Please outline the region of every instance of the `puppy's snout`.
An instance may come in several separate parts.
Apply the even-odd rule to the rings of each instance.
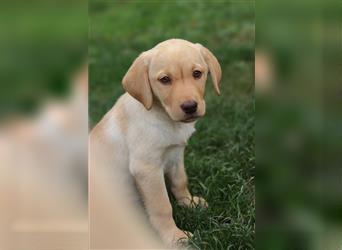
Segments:
[[[186,101],[180,105],[181,109],[185,112],[184,113],[188,114],[192,114],[196,112],[197,110],[197,106],[198,106],[197,102],[190,100],[191,101]]]

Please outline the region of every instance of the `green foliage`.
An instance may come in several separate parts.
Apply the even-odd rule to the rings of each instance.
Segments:
[[[0,99],[0,119],[4,120],[15,113],[30,114],[36,111],[45,100],[53,97],[63,97],[69,91],[70,78],[85,60],[87,55],[87,4],[81,1],[64,3],[60,1],[53,4],[48,2],[40,3],[26,2],[19,3],[4,3],[0,9]]]
[[[172,201],[176,223],[182,229],[194,232],[194,237],[189,241],[195,249],[254,249],[255,230],[254,177],[255,165],[254,140],[254,3],[249,1],[237,2],[175,1],[91,1],[89,6],[90,16],[90,42],[89,46],[90,78],[90,93],[89,100],[90,126],[95,125],[111,107],[122,93],[121,79],[134,59],[143,51],[149,49],[159,42],[171,38],[181,38],[202,44],[208,48],[216,55],[222,66],[222,93],[220,97],[216,97],[210,80],[208,81],[206,97],[207,109],[206,116],[195,124],[197,131],[191,138],[185,154],[185,160],[191,192],[204,197],[209,203],[209,209],[185,209],[179,207]]]

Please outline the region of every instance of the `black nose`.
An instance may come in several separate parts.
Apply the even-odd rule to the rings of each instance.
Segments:
[[[192,114],[196,112],[197,110],[197,102],[193,101],[185,101],[184,103],[180,105],[181,109],[187,114]]]

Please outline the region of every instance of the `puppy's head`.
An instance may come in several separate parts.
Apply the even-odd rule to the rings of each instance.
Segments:
[[[204,98],[205,88],[205,84],[209,71],[216,91],[220,95],[219,85],[221,78],[221,68],[219,63],[213,54],[207,49],[199,44],[194,44],[184,40],[178,39],[170,39],[159,44],[152,49],[141,54],[133,63],[126,74],[123,79],[123,87],[128,93],[144,105],[146,109],[150,110],[154,102],[162,105],[170,117],[173,121],[191,122],[205,114],[205,102]]]

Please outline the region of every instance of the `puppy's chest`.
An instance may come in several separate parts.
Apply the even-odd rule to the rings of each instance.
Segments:
[[[178,163],[183,157],[183,152],[188,140],[195,130],[193,124],[181,124],[173,125],[168,123],[158,122],[143,122],[139,123],[135,123],[135,129],[129,130],[129,137],[127,141],[129,142],[129,150],[131,155],[135,155],[134,158],[143,158],[145,162],[149,162],[160,166],[166,170]]]
[[[195,131],[195,130],[194,126],[189,125],[185,124],[185,125],[182,124],[174,127],[166,127],[165,125],[164,129],[161,125],[159,133],[158,136],[161,140],[160,142],[166,147],[172,150],[173,149],[178,146],[183,147],[186,145],[188,140]]]
[[[184,148],[186,146],[178,146],[174,145],[176,146],[171,146],[165,149],[165,150],[161,157],[162,165],[163,168],[166,173],[170,168],[174,167],[182,160],[183,156]]]
[[[193,126],[183,126],[180,128],[174,128],[172,132],[171,132],[166,136],[167,140],[165,141],[164,148],[163,152],[161,156],[164,170],[166,171],[178,164],[182,159],[187,142],[190,137],[195,130]]]

